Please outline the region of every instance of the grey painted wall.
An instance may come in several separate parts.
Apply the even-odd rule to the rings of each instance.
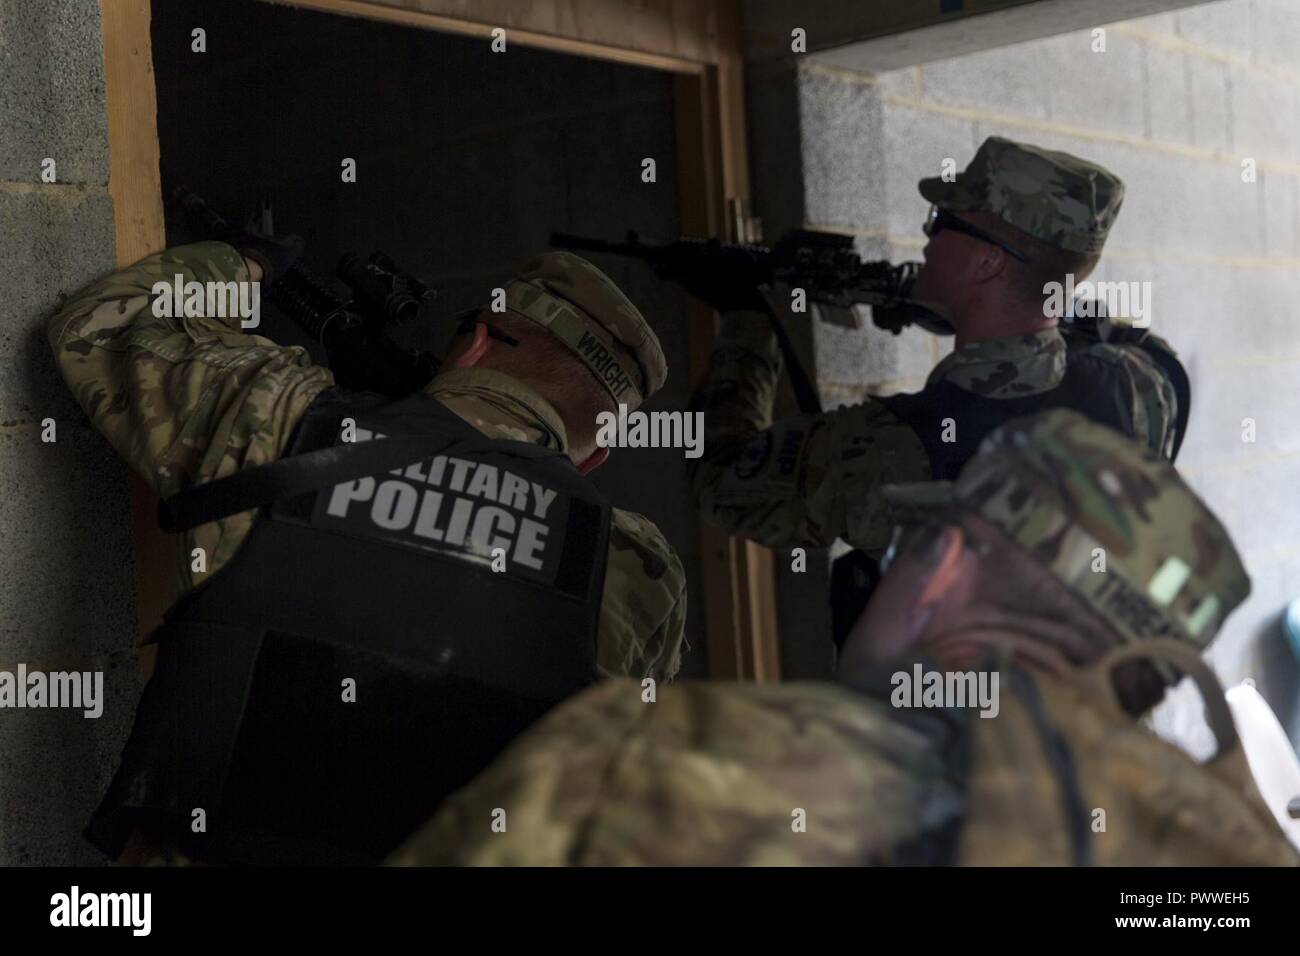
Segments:
[[[1253,580],[1254,594],[1230,620],[1209,656],[1226,681],[1252,676],[1294,736],[1300,735],[1296,661],[1277,633],[1278,612],[1300,589],[1300,323],[1300,226],[1300,7],[1284,0],[1231,0],[1108,26],[1105,52],[1092,52],[1089,30],[877,75],[856,73],[803,61],[755,68],[750,82],[756,203],[771,236],[779,226],[798,225],[853,233],[863,255],[919,259],[926,206],[915,185],[951,156],[961,169],[987,135],[1002,135],[1076,153],[1114,169],[1127,183],[1126,199],[1095,279],[1152,281],[1153,327],[1180,350],[1192,380],[1195,401],[1179,468],[1232,532]],[[895,338],[870,326],[858,333],[819,323],[812,330],[823,402],[832,407],[870,394],[917,389],[947,345],[918,331]],[[796,621],[819,610],[809,595],[821,582],[786,580],[781,595],[782,608],[800,606]],[[1197,708],[1178,694],[1180,702],[1166,718],[1178,727],[1189,723]],[[788,673],[815,673],[819,655],[789,660]],[[1242,182],[1242,160],[1256,160],[1258,182]],[[1256,420],[1257,442],[1242,442],[1242,420]]]
[[[44,324],[62,298],[113,267],[115,254],[113,211],[107,188],[109,163],[99,8],[93,0],[6,0],[0,4],[0,281],[8,305],[0,319],[0,341],[10,359],[0,366],[0,668],[12,673],[20,662],[33,670],[104,671],[106,706],[97,721],[68,710],[0,710],[0,864],[67,864],[95,862],[99,857],[78,835],[109,778],[129,726],[140,684],[134,661],[134,557],[130,538],[128,472],[86,420],[58,376],[45,341]],[[41,421],[55,419],[57,441],[41,442]],[[56,183],[42,182],[42,160],[55,159]]]

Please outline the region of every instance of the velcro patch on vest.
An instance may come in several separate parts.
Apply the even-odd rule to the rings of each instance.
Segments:
[[[378,475],[340,483],[317,494],[311,523],[318,528],[435,553],[549,587],[556,586],[570,525],[571,499],[566,493],[516,474],[502,466],[449,455],[441,455]],[[356,441],[386,437],[357,425]]]

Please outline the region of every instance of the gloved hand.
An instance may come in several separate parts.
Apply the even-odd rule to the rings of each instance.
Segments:
[[[276,238],[267,237],[252,233],[244,233],[231,243],[242,256],[257,263],[263,270],[262,285],[268,288],[303,256],[305,249],[305,242],[301,236],[292,235]]]

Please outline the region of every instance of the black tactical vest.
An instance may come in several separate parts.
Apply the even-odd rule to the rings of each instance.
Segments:
[[[118,772],[86,835],[114,857],[133,828],[206,862],[261,864],[377,863],[429,818],[441,800],[485,767],[506,744],[554,705],[596,680],[596,637],[608,543],[610,506],[560,453],[524,443],[488,439],[426,393],[398,400],[330,391],[311,405],[282,461],[243,473],[267,491],[293,465],[336,454],[344,418],[356,421],[356,451],[407,435],[427,444],[417,462],[279,498],[263,512],[230,564],[174,606],[155,635],[160,654]],[[197,808],[203,811],[204,832],[194,832]]]
[[[984,397],[943,380],[917,393],[897,395],[874,399],[912,428],[926,450],[934,480],[954,480],[966,462],[974,456],[985,436],[1005,422],[1052,408],[1070,408],[1095,421],[1132,436],[1133,430],[1131,385],[1117,373],[1114,364],[1083,352],[1070,356],[1064,376],[1055,388],[1031,395],[1005,398]]]
[[[926,450],[933,480],[954,480],[988,434],[1006,421],[1053,408],[1068,408],[1133,437],[1133,385],[1117,365],[1085,350],[1086,343],[1111,340],[1100,336],[1096,327],[1070,328],[1068,333],[1084,341],[1068,350],[1066,371],[1057,387],[1037,394],[1010,398],[983,397],[944,380],[928,386],[920,392],[873,399],[911,427]],[[830,594],[833,641],[840,648],[881,578],[877,561],[858,548],[837,558],[832,567]],[[1177,394],[1178,406],[1172,450],[1175,457],[1184,433],[1190,404],[1186,374],[1176,357],[1163,343],[1146,341],[1145,334],[1134,334],[1124,343],[1144,350],[1170,380]]]

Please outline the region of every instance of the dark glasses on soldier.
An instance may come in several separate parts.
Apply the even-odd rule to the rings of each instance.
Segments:
[[[992,235],[936,206],[932,205],[928,216],[923,226],[923,231],[927,237],[932,237],[944,229],[948,229],[996,246],[1021,262],[1026,261],[1024,256]]]

